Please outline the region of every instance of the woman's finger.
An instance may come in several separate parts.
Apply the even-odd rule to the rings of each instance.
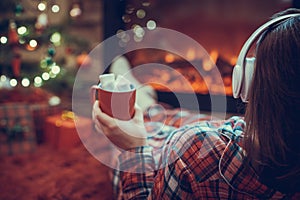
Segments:
[[[139,106],[137,105],[139,104],[135,104],[135,113],[133,119],[137,121],[143,120],[143,112]]]
[[[93,106],[94,118],[94,122],[95,120],[100,122],[102,126],[111,127],[115,125],[116,124],[115,119],[102,112],[100,108],[99,107],[99,101],[95,101],[94,105]]]
[[[95,122],[94,126],[97,132],[102,133],[103,133],[102,127],[101,127],[97,124]]]

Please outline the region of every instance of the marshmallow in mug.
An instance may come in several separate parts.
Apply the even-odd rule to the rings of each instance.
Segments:
[[[114,86],[115,76],[114,74],[102,74],[104,75],[99,75],[99,78],[102,89],[112,91],[114,90]]]
[[[115,82],[116,83],[115,85],[115,89],[116,87],[117,91],[127,91],[131,90],[131,84],[127,79],[120,75],[118,75]]]
[[[100,75],[99,77],[102,89],[110,91],[126,91],[131,90],[131,84],[127,79],[120,75],[119,74],[115,80],[115,74],[102,74],[104,75]]]

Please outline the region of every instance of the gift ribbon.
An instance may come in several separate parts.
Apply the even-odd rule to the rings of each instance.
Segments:
[[[62,120],[74,120],[75,119],[75,115],[74,112],[70,111],[63,111],[61,117]]]

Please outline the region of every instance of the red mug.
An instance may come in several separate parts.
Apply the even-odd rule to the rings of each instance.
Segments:
[[[90,90],[92,102],[94,104],[95,100],[99,100],[99,105],[101,110],[105,113],[114,118],[122,120],[129,120],[133,118],[135,111],[134,107],[136,98],[136,90],[133,85],[130,86],[132,90],[124,91],[110,91],[102,89],[100,84],[99,86],[95,85],[91,86]]]

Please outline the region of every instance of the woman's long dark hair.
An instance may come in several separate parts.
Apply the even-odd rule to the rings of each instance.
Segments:
[[[256,52],[256,65],[251,88],[249,101],[245,115],[245,119],[247,126],[244,143],[244,147],[247,154],[247,159],[255,166],[259,166],[260,171],[258,172],[263,182],[268,185],[283,192],[288,193],[300,192],[300,86],[300,16],[293,17],[269,28],[261,37],[258,42]],[[294,9],[290,9],[278,14],[274,17],[285,14],[294,13],[300,13],[300,10]]]

